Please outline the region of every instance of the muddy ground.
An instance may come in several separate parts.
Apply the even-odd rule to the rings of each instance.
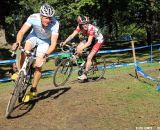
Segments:
[[[51,85],[43,86],[39,86],[39,93],[37,98],[27,104],[22,104],[17,107],[12,116],[9,120],[4,117],[6,106],[10,95],[8,91],[0,93],[0,130],[135,130],[141,126],[144,128],[150,126],[156,130],[160,122],[159,118],[160,112],[159,110],[151,115],[150,116],[151,112],[148,112],[148,115],[142,111],[137,111],[141,109],[128,109],[133,106],[137,104],[133,100],[132,104],[130,101],[123,98],[123,94],[133,91],[129,86],[124,86],[123,90],[119,88],[114,88],[109,84],[112,82],[117,81],[120,83],[125,81],[124,77],[128,78],[128,74],[122,78],[118,77],[113,77],[108,80],[104,79],[98,82],[94,82],[82,83],[73,82],[66,86],[60,88],[56,88]],[[152,102],[143,102],[142,106],[150,104],[152,107]],[[143,121],[144,119],[144,124],[138,123]],[[139,82],[137,81],[131,80],[135,82]],[[118,97],[115,99],[116,95]],[[159,112],[159,115],[156,113]]]

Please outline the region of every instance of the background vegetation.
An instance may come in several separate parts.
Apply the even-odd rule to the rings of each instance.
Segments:
[[[148,43],[150,43],[153,34],[159,34],[159,24],[160,14],[159,16],[160,8],[160,0],[68,0],[11,0],[6,0],[1,2],[0,6],[2,6],[0,14],[1,20],[0,22],[1,28],[5,29],[7,41],[14,40],[14,37],[18,30],[29,15],[35,12],[39,12],[39,9],[42,4],[46,2],[50,4],[55,8],[56,12],[56,16],[60,23],[60,39],[64,39],[68,34],[72,32],[76,25],[76,19],[77,15],[89,15],[91,22],[99,26],[103,34],[107,40],[112,39],[110,40],[114,40],[121,35],[126,34],[131,34],[143,36],[147,36]]]

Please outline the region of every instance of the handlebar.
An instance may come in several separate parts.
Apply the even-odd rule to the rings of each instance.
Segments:
[[[66,45],[62,46],[61,50],[64,52],[72,52],[76,49],[75,48],[69,45]]]
[[[62,46],[61,47],[62,52],[70,52],[76,54],[76,44],[73,42],[69,44],[64,44],[66,45]],[[88,55],[90,51],[89,52],[90,48],[85,48],[82,53],[83,54],[87,54]],[[61,43],[60,42],[60,44],[61,44]]]
[[[29,56],[31,55],[35,55],[30,51],[24,50],[24,48],[20,47],[19,50]],[[16,51],[18,48],[17,46],[16,49],[13,51],[12,52],[11,56],[14,57],[12,56],[16,55]],[[19,45],[18,44],[18,46],[19,46]]]

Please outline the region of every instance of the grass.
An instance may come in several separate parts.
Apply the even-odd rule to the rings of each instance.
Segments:
[[[84,123],[88,129],[92,129],[113,130],[134,130],[138,127],[152,127],[153,130],[159,127],[160,121],[159,111],[160,105],[160,91],[155,90],[157,83],[150,80],[146,79],[139,75],[139,79],[135,79],[134,66],[128,66],[126,67],[117,68],[111,69],[107,69],[105,75],[106,79],[98,82],[91,82],[86,84],[82,84],[72,83],[71,82],[77,78],[77,73],[72,73],[71,78],[67,85],[73,86],[76,90],[72,91],[78,94],[70,93],[63,95],[67,97],[62,100],[63,96],[56,101],[61,101],[58,105],[63,105],[58,109],[59,111],[63,110],[63,117],[64,119],[67,118],[65,123],[72,124],[70,129],[68,126],[68,130],[72,129],[79,127],[83,129]],[[140,65],[146,73],[154,77],[157,77],[159,73],[159,63],[145,64]],[[53,86],[52,81],[52,74],[44,77],[40,80],[39,87]],[[13,88],[13,83],[9,82],[4,83],[0,83],[0,93],[5,92]],[[55,68],[54,64],[54,60],[51,59],[42,70],[54,70]],[[75,123],[71,123],[71,115],[67,116],[67,112],[70,114],[73,113],[72,119],[75,115],[81,121],[82,125],[78,126],[77,119],[74,119]],[[63,123],[58,126],[63,128]],[[63,109],[67,110],[66,113]],[[68,103],[70,104],[64,107]]]
[[[106,106],[109,110],[110,114],[106,116],[105,123],[107,122],[107,125],[103,124],[101,120],[100,121],[104,126],[107,130],[112,129],[116,129],[123,130],[125,129],[130,130],[134,130],[136,126],[137,127],[151,127],[154,129],[159,126],[159,121],[160,115],[159,117],[160,98],[160,94],[159,92],[155,90],[155,87],[156,83],[148,80],[142,77],[138,80],[128,74],[125,73],[128,72],[133,74],[133,68],[131,67],[126,67],[122,68],[119,68],[115,69],[116,75],[111,72],[112,74],[110,75],[106,75],[106,81],[99,84],[93,84],[100,89],[103,89],[103,91],[107,92],[102,100],[104,100],[104,104],[108,104]],[[142,66],[146,69],[147,67],[146,65]],[[149,68],[150,70],[150,65]]]

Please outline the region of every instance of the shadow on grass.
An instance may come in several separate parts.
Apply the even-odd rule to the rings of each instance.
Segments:
[[[63,87],[61,88],[56,88],[49,90],[47,90],[43,92],[38,94],[36,98],[33,99],[27,103],[21,103],[17,106],[15,108],[13,112],[12,116],[11,116],[7,119],[13,119],[18,118],[23,116],[32,110],[36,104],[37,103],[42,100],[44,100],[50,97],[52,98],[50,99],[56,99],[60,96],[65,93],[72,88],[68,87]]]

